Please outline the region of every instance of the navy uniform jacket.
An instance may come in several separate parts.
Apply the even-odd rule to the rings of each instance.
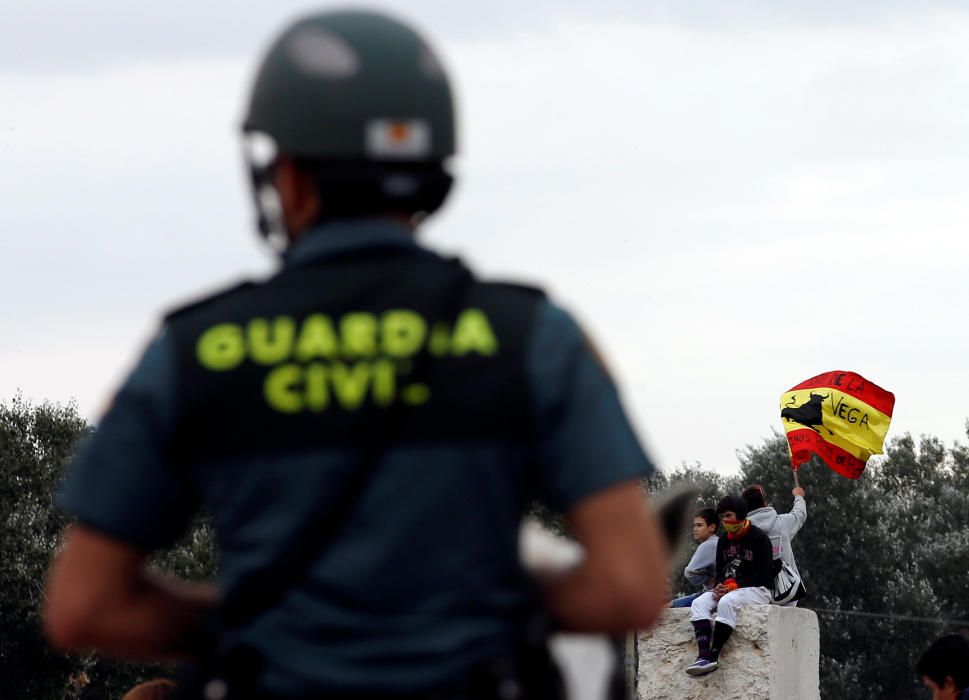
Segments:
[[[540,297],[525,337],[523,396],[534,419],[526,443],[474,441],[451,444],[417,442],[389,449],[339,537],[329,546],[297,589],[289,592],[274,608],[229,635],[258,649],[268,660],[260,681],[266,691],[283,695],[363,691],[417,692],[455,682],[476,663],[508,654],[516,617],[535,593],[518,560],[517,539],[521,516],[535,497],[562,513],[606,487],[652,474],[653,468],[628,423],[615,388],[570,315]],[[181,428],[176,407],[177,376],[174,333],[164,327],[121,388],[92,438],[83,445],[59,495],[59,505],[85,525],[147,551],[173,544],[200,507],[212,515],[220,556],[219,583],[225,592],[256,571],[273,566],[278,544],[309,517],[321,494],[334,490],[334,475],[354,458],[341,444],[314,453],[210,455],[187,470],[173,456],[172,443]],[[335,222],[305,235],[286,252],[284,270],[374,248],[419,249],[410,231],[386,219]]]

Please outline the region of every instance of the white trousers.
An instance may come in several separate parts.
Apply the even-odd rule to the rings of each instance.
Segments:
[[[736,627],[736,613],[738,608],[743,605],[759,604],[766,605],[771,603],[771,595],[766,587],[746,587],[729,592],[717,601],[712,591],[703,594],[693,601],[691,608],[691,621],[708,620],[724,623],[732,628]]]

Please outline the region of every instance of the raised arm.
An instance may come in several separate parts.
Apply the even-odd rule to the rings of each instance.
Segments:
[[[804,524],[807,518],[807,511],[805,497],[805,493],[802,488],[798,487],[792,490],[794,497],[794,503],[791,512],[779,515],[778,517],[790,538],[793,538],[799,531]]]

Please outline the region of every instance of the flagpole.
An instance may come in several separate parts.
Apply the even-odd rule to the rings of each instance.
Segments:
[[[797,468],[792,466],[792,471],[796,488],[800,488],[798,473],[798,472]]]

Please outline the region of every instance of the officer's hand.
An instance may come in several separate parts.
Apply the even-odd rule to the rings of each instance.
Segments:
[[[795,487],[792,491],[792,493],[795,497],[799,496],[803,498],[807,495],[806,494],[803,488],[799,487]]]
[[[715,598],[718,599],[727,593],[728,591],[727,587],[722,583],[716,585],[713,590]]]

